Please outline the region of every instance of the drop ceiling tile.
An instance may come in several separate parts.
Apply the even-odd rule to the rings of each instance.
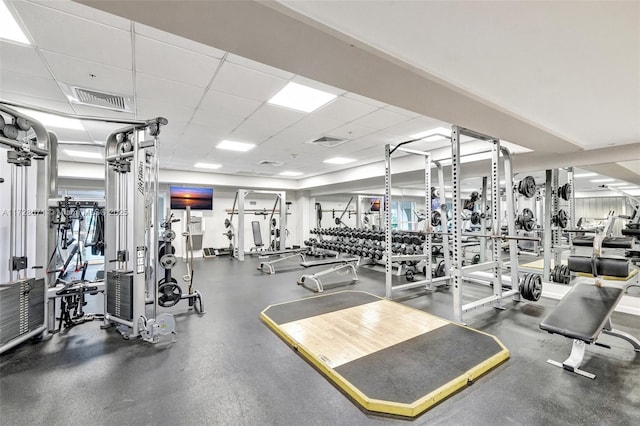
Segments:
[[[2,98],[8,101],[16,102],[27,106],[31,106],[43,108],[51,110],[55,112],[74,113],[74,111],[66,101],[64,102],[45,99],[27,96],[19,94],[9,93],[3,93]]]
[[[312,114],[302,119],[285,130],[278,135],[284,138],[288,138],[293,141],[305,142],[331,133],[332,130],[345,124],[345,122]]]
[[[375,111],[377,108],[371,105],[349,99],[341,96],[315,112],[313,114],[318,116],[331,118],[345,122],[349,122],[357,119]]]
[[[344,96],[347,98],[365,103],[380,108],[387,107],[385,106],[389,105],[382,102],[354,93],[350,92],[347,92]]]
[[[131,41],[130,32],[84,19],[32,3],[21,1],[13,3],[30,32],[35,42],[41,49],[100,63],[126,69],[131,69]]]
[[[253,99],[262,102],[266,101],[272,97],[287,84],[287,80],[272,75],[257,71],[228,62],[224,62],[210,89],[217,91],[245,98]]]
[[[309,87],[339,96],[343,95],[347,92],[345,90],[338,88],[322,83],[297,75],[290,81]]]
[[[199,109],[214,113],[218,113],[227,114],[244,117],[247,117],[253,113],[261,104],[261,102],[251,99],[244,98],[228,94],[210,90],[205,95]]]
[[[379,110],[360,118],[353,123],[376,130],[381,130],[409,120],[411,119],[406,116],[384,109],[379,109]]]
[[[355,139],[375,132],[375,130],[368,127],[365,127],[353,123],[348,123],[338,128],[332,130],[328,135],[344,139],[349,140]]]
[[[441,121],[421,116],[420,117],[409,120],[384,129],[384,132],[391,135],[395,135],[400,139],[406,139],[415,134],[439,127],[450,128],[450,125]]]
[[[64,102],[66,98],[62,93],[59,87],[53,78],[43,78],[1,69],[0,72],[0,93],[12,93],[34,97]]]
[[[268,65],[257,62],[234,54],[229,53],[226,59],[229,62],[257,71],[275,76],[281,78],[289,80],[295,75],[291,73]]]
[[[2,70],[12,71],[44,78],[51,78],[51,74],[46,67],[33,47],[1,41],[0,42],[0,62]]]
[[[74,104],[73,108],[76,112],[76,114],[81,115],[100,117],[121,119],[126,120],[131,120],[135,119],[134,114],[129,113],[125,113],[104,108],[95,107],[86,105],[80,105]],[[123,125],[119,126],[122,127]]]
[[[133,95],[132,71],[110,66],[50,52],[43,52],[43,56],[49,65],[57,81],[70,85],[132,97]]]
[[[40,5],[46,7],[70,14],[99,23],[128,31],[130,27],[130,20],[104,12],[100,10],[71,1],[67,0],[31,0],[31,1]]]
[[[110,134],[115,131],[123,127],[123,124],[113,123],[107,123],[95,121],[83,121],[83,126],[86,130],[92,140],[97,142],[104,143],[107,139]]]
[[[410,118],[414,118],[421,117],[421,115],[417,113],[398,107],[392,105],[388,105],[383,108],[387,110],[406,116]]]
[[[223,139],[233,131],[244,119],[243,117],[220,113],[212,113],[212,112],[199,109],[195,113],[191,122],[192,124],[196,125],[207,126],[213,137],[217,139]]]
[[[48,127],[47,130],[54,132],[59,140],[64,141],[68,140],[77,141],[86,141],[88,142],[92,140],[88,133],[84,130],[62,129],[58,128],[54,128]]]
[[[141,73],[177,82],[202,87],[207,86],[220,62],[218,59],[148,38],[137,34],[135,38],[136,48],[136,71]]]
[[[139,119],[150,119],[158,116],[168,118],[169,124],[174,120],[181,122],[186,122],[190,120],[194,113],[194,109],[187,107],[145,98],[141,97],[138,97],[137,102],[137,115]]]
[[[189,107],[194,108],[199,104],[204,92],[203,88],[176,82],[147,75],[141,73],[137,73],[136,78],[136,94],[140,97]]]
[[[270,136],[274,135],[285,129],[285,128],[306,117],[307,114],[300,112],[267,104],[264,104],[242,124],[245,125],[256,127],[263,129],[270,134]]]
[[[194,52],[220,59],[224,56],[225,52],[219,49],[170,33],[145,25],[135,22],[134,26],[136,34],[168,44]]]

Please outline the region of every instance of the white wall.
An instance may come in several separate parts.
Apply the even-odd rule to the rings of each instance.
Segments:
[[[237,189],[214,187],[213,206],[213,211],[199,211],[195,214],[202,214],[204,226],[203,241],[203,247],[226,248],[229,244],[227,237],[223,235],[227,230],[224,226],[225,219],[230,218],[228,211],[232,209]],[[259,194],[252,194],[246,197],[245,210],[251,210],[255,209],[267,211],[268,216],[255,215],[252,211],[245,213],[244,228],[244,245],[246,251],[254,246],[253,235],[251,225],[251,221],[259,221],[261,228],[263,244],[267,245],[269,240],[269,216],[275,202],[275,195]],[[301,211],[298,207],[299,200],[296,191],[289,191],[286,195],[286,200],[292,202],[288,210],[291,214],[287,216],[287,228],[290,233],[287,238],[286,246],[300,245],[300,234],[299,227]],[[184,210],[173,210],[174,216],[182,221],[172,225],[178,236],[174,242],[177,256],[183,255],[184,245],[184,237],[180,237],[184,229]],[[161,186],[162,191],[165,195],[168,204],[169,199],[168,186]],[[237,233],[238,225],[238,215],[235,214],[232,221]],[[279,222],[279,214],[274,215]]]
[[[575,202],[576,208],[576,222],[580,217],[591,218],[606,218],[610,210],[613,210],[616,215],[633,215],[633,209],[629,206],[625,197],[618,197],[576,198]],[[617,220],[613,229],[613,236],[621,236],[620,230],[625,227],[624,226],[627,221],[621,220]]]

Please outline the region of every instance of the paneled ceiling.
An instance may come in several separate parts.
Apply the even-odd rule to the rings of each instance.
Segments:
[[[449,124],[330,86],[211,47],[69,1],[7,1],[17,15],[31,42],[32,46],[0,41],[0,98],[63,112],[94,116],[146,119],[158,116],[166,117],[170,121],[161,134],[161,166],[168,169],[191,170],[196,162],[218,163],[224,166],[216,172],[233,174],[276,175],[284,170],[304,173],[305,177],[379,160],[383,155],[383,144],[406,140],[413,134]],[[289,82],[296,82],[337,95],[334,101],[311,113],[304,113],[266,103]],[[130,114],[70,103],[60,88],[61,83],[127,96],[133,98],[134,112]],[[88,142],[100,144],[118,125],[85,121],[82,129],[51,128],[63,142]],[[244,154],[215,149],[215,145],[224,139],[255,143],[258,147]],[[338,146],[331,148],[309,143],[323,135],[347,140]],[[357,161],[346,166],[325,164],[322,160],[336,156],[352,158]],[[80,146],[71,149],[99,152],[100,147]],[[63,145],[60,160],[78,161],[65,153]],[[283,164],[277,167],[257,164],[264,160]],[[445,145],[446,140],[423,145],[436,148]],[[101,160],[81,159],[88,162]]]
[[[31,46],[0,41],[0,98],[74,114],[145,119],[162,115],[170,120],[162,135],[161,167],[169,169],[193,171],[196,161],[223,164],[220,173],[273,176],[285,170],[302,172],[304,178],[382,160],[384,144],[407,140],[414,134],[437,127],[449,127],[448,123],[331,86],[68,0],[4,0],[26,30]],[[575,14],[570,6],[537,6],[530,2],[512,2],[482,8],[482,2],[411,2],[399,1],[353,2],[284,2],[280,3],[319,22],[443,79],[449,83],[585,149],[640,142],[640,6],[632,2],[607,9],[605,5],[589,5]],[[268,104],[268,100],[289,82],[296,82],[337,95],[334,101],[309,114]],[[74,85],[132,97],[134,110],[128,114],[69,103],[59,84]],[[63,142],[100,144],[117,125],[85,121],[82,129],[53,128]],[[257,148],[242,154],[215,149],[215,144],[224,139],[256,143]],[[324,135],[347,140],[333,149],[309,143]],[[356,162],[345,165],[328,165],[321,160],[337,156],[355,158]],[[445,139],[415,147],[433,149],[447,145]],[[638,175],[637,158],[620,164]],[[76,146],[72,149],[101,151],[99,147]],[[278,167],[257,164],[265,160],[283,164]],[[62,152],[61,160],[79,161]],[[529,151],[512,144],[514,152]],[[532,19],[508,19],[522,14]],[[135,1],[117,6],[124,10]],[[498,8],[498,18],[489,11]],[[249,37],[253,28],[243,28]],[[447,44],[440,41],[447,34]]]

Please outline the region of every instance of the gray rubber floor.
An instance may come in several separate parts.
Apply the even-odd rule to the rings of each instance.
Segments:
[[[207,312],[203,317],[188,312],[184,301],[170,310],[177,314],[178,342],[172,344],[169,338],[154,346],[141,341],[125,341],[115,332],[101,331],[97,322],[80,325],[45,342],[28,342],[0,356],[0,425],[81,425],[197,424],[232,425],[352,425],[408,422],[365,414],[259,321],[259,314],[267,305],[314,295],[295,283],[297,276],[310,271],[301,269],[269,276],[256,270],[258,259],[248,258],[243,264],[224,257],[196,262],[195,287],[204,294]],[[467,319],[470,326],[496,335],[511,350],[511,358],[472,386],[444,401],[410,423],[454,425],[636,425],[640,423],[640,358],[625,341],[606,336],[602,339],[613,349],[589,346],[584,369],[598,375],[596,381],[577,376],[547,364],[546,359],[564,360],[570,352],[571,340],[539,330],[539,321],[557,302],[544,299],[539,303],[507,303],[507,310],[481,309]],[[411,291],[398,295],[405,304],[451,319],[452,297],[448,288],[430,294]],[[384,295],[383,273],[360,269],[360,283],[347,287]],[[616,327],[640,337],[640,318],[618,313],[613,318]],[[475,298],[489,294],[489,288],[469,285],[464,291]],[[182,265],[178,265],[175,276],[182,276]]]

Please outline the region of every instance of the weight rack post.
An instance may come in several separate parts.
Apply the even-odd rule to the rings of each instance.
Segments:
[[[452,266],[453,294],[454,316],[455,321],[463,323],[462,298],[462,258],[461,253],[462,249],[461,244],[461,222],[460,211],[461,197],[459,185],[460,159],[460,128],[454,124],[451,131],[451,143],[452,149],[451,162],[452,184],[452,231],[453,235],[452,250]]]
[[[552,238],[551,220],[552,210],[552,170],[545,170],[545,192],[544,215],[544,242],[543,265],[543,280],[546,282],[550,282]]]

